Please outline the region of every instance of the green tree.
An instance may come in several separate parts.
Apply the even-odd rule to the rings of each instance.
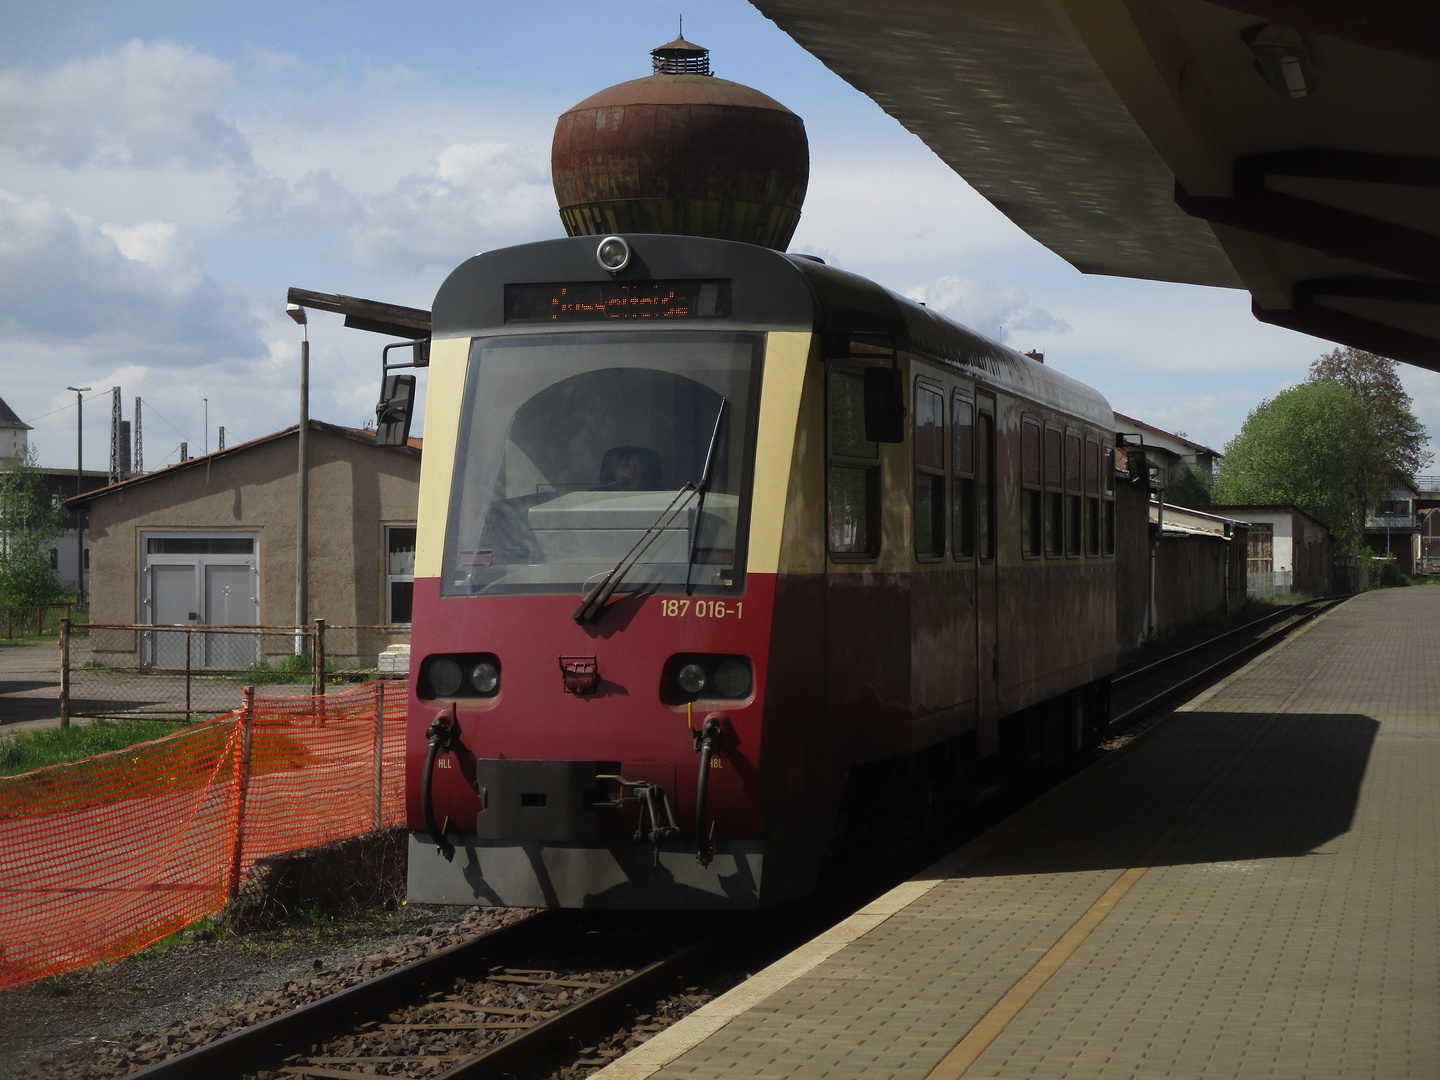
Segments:
[[[1260,404],[1249,416],[1238,435],[1227,445],[1213,494],[1218,504],[1292,504],[1329,526],[1342,551],[1355,552],[1362,544],[1365,512],[1386,494],[1388,476],[1376,469],[1374,412],[1355,394],[1335,380],[1316,380],[1297,385]]]
[[[51,501],[43,477],[36,464],[35,447],[30,447],[25,458],[8,460],[0,470],[0,606],[25,606],[49,603],[63,598],[64,591],[50,563],[49,544],[65,525],[65,510]]]
[[[1210,485],[1190,466],[1182,465],[1171,469],[1166,479],[1165,498],[1168,503],[1187,508],[1200,509],[1210,504],[1212,500]]]
[[[1433,456],[1426,451],[1428,437],[1426,429],[1411,410],[1411,399],[1401,384],[1396,361],[1350,347],[1344,347],[1327,352],[1311,363],[1309,379],[1313,382],[1332,380],[1340,384],[1361,400],[1372,415],[1374,445],[1371,456],[1381,463],[1378,467],[1387,474],[1396,470],[1412,478],[1433,462]]]

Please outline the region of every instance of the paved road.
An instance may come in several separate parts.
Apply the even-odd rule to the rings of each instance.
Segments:
[[[0,644],[0,736],[27,729],[57,726],[59,721],[60,650],[57,641]]]

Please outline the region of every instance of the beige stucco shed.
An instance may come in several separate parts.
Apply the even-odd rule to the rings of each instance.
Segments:
[[[91,622],[99,624],[293,625],[295,619],[298,425],[86,494],[91,532]],[[376,446],[374,433],[311,420],[310,424],[308,612],[331,625],[408,624],[421,453],[419,439],[399,447]],[[378,632],[337,634],[327,652],[338,661],[348,656],[369,667],[389,637]],[[285,651],[286,641],[279,635],[255,647],[266,655]]]

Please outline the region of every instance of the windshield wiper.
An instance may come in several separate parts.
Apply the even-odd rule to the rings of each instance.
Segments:
[[[692,571],[698,551],[703,520],[704,501],[710,483],[716,449],[721,426],[729,399],[722,398],[707,452],[702,476],[698,483],[698,498],[695,517],[695,526],[687,560],[685,587],[686,596],[690,594]]]
[[[729,400],[722,398],[700,480],[688,482],[680,488],[669,504],[642,534],[631,548],[600,581],[587,592],[571,617],[578,623],[597,621],[611,596],[624,578],[664,530],[669,527],[685,507],[689,497],[698,494],[702,510],[705,491],[709,484],[720,427]],[[689,586],[689,566],[693,565],[694,545],[692,540],[687,567],[687,591]],[[697,513],[695,530],[698,537],[700,523]]]

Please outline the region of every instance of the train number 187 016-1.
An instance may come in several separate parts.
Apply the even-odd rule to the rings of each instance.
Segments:
[[[661,614],[666,617],[689,617],[706,619],[741,618],[743,614],[743,601],[737,601],[732,608],[722,600],[661,599]]]

